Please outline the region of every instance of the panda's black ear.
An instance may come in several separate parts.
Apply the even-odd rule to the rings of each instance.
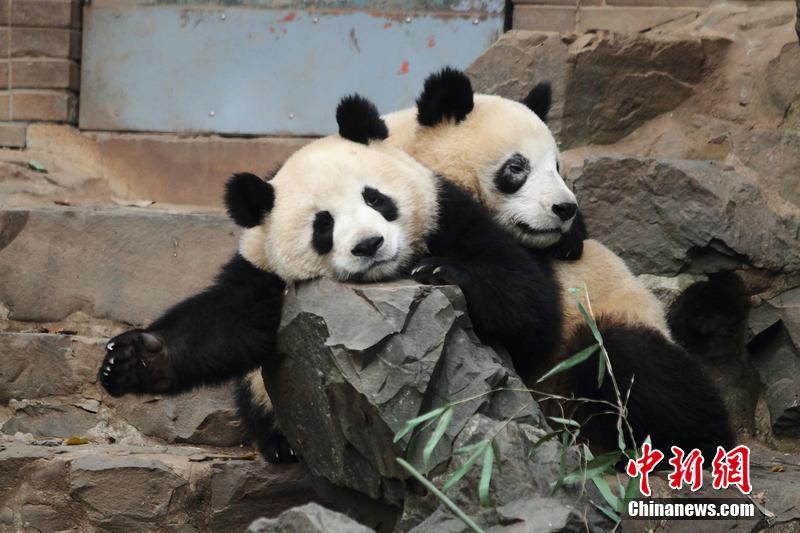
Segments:
[[[262,178],[250,173],[239,173],[232,176],[225,185],[225,203],[228,213],[237,225],[246,228],[250,228],[260,225],[263,221],[266,214],[273,208],[275,196],[273,186]]]
[[[417,99],[417,118],[420,125],[427,126],[434,126],[446,119],[452,119],[457,123],[465,119],[474,107],[474,93],[469,79],[462,71],[448,67],[431,75],[425,80],[423,91]]]
[[[534,112],[543,122],[547,122],[547,117],[551,107],[552,101],[552,91],[550,82],[543,82],[536,85],[521,102]]]
[[[388,138],[388,128],[380,116],[376,107],[371,101],[357,94],[344,97],[340,102],[336,111],[336,117],[340,136],[346,139],[363,144],[368,144],[370,140],[382,140]]]

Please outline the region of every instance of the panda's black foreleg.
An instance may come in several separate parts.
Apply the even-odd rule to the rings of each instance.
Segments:
[[[97,378],[110,394],[118,396],[128,393],[174,394],[202,385],[221,383],[260,366],[267,356],[275,352],[275,343],[285,285],[277,276],[258,269],[237,254],[222,269],[214,283],[205,290],[177,304],[145,329],[133,329],[108,341],[106,354]]]
[[[598,324],[618,386],[623,397],[630,391],[627,407],[627,419],[638,447],[649,435],[653,446],[669,456],[671,446],[679,446],[687,453],[697,447],[708,461],[715,456],[717,445],[729,449],[735,440],[727,409],[713,382],[704,371],[699,362],[679,346],[654,329],[641,326],[618,323],[599,317]],[[597,357],[592,357],[583,363],[571,369],[562,386],[564,395],[602,400],[617,404],[616,394],[607,371],[602,387],[597,386]],[[600,414],[608,411],[608,406],[595,404],[581,404],[574,416],[580,422],[585,422],[580,433],[599,448],[616,449],[618,437],[617,416]],[[584,325],[570,339],[564,357],[568,357],[595,342],[589,327]],[[631,446],[630,435],[626,433],[627,446]]]
[[[469,313],[478,335],[485,342],[498,341],[508,349],[518,372],[525,373],[554,351],[560,333],[561,315],[558,289],[547,258],[531,255],[506,232],[494,222],[487,210],[463,191],[451,183],[442,182],[439,198],[440,202],[439,230],[427,241],[431,256],[424,258],[412,269],[414,279],[424,283],[449,283],[458,285],[465,295]]]

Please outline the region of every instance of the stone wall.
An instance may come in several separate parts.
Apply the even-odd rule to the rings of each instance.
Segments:
[[[81,0],[0,0],[0,70],[0,146],[24,147],[26,143],[26,130],[28,122],[53,122],[76,124],[77,118],[81,32]]]

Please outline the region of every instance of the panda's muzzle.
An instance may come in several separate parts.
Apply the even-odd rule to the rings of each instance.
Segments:
[[[540,229],[534,228],[524,222],[516,222],[515,225],[516,227],[525,233],[532,235],[543,235],[557,233],[561,233],[561,228]]]
[[[370,237],[363,240],[354,246],[351,250],[352,255],[359,257],[374,257],[383,244],[385,239],[381,236],[373,236],[375,237]]]

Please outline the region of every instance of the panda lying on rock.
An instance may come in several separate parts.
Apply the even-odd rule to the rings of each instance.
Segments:
[[[374,105],[359,96],[345,97],[336,110],[339,133],[310,143],[292,155],[268,182],[250,174],[236,174],[227,184],[225,200],[229,215],[244,229],[237,254],[223,267],[212,286],[172,307],[147,328],[130,330],[110,340],[97,378],[110,394],[176,394],[199,386],[224,382],[268,363],[274,356],[285,283],[325,276],[345,281],[372,281],[411,275],[422,282],[436,282],[444,275],[463,290],[477,334],[485,341],[496,340],[509,346],[515,366],[528,369],[530,361],[546,357],[557,348],[561,316],[558,290],[547,258],[529,254],[494,221],[487,210],[454,184],[436,177],[433,172],[385,141],[388,132]],[[272,460],[291,460],[293,454],[269,421],[259,436],[262,451]]]

